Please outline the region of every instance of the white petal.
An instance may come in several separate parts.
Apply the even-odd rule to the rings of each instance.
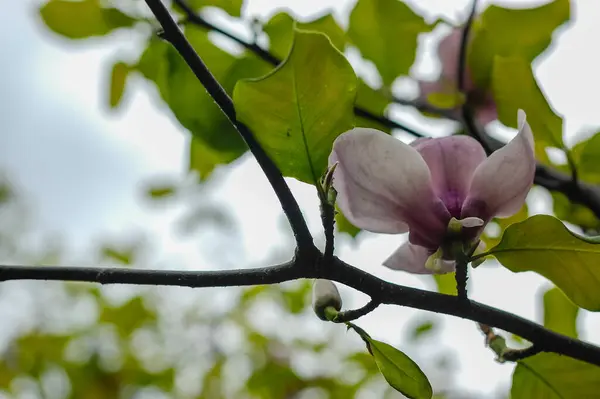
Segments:
[[[433,274],[435,272],[425,267],[425,264],[432,252],[423,247],[406,242],[402,245],[387,259],[383,263],[384,266],[394,270],[400,270],[416,274]],[[446,273],[454,271],[455,265],[454,261],[441,260],[440,267],[442,268],[436,273]]]
[[[335,140],[329,160],[330,165],[338,163],[334,176],[333,184],[338,193],[337,204],[349,221],[358,227],[374,232],[387,233],[402,233],[408,230],[408,223],[419,217],[424,218],[433,217],[436,213],[434,206],[439,201],[433,192],[430,173],[426,163],[416,150],[387,134],[378,130],[365,128],[356,128],[341,135]]]
[[[475,216],[488,221],[492,216],[507,217],[512,215],[520,210],[533,183],[536,165],[535,157],[533,135],[524,111],[518,110],[519,131],[515,138],[502,148],[494,153],[475,170],[469,193],[463,206],[462,217]]]

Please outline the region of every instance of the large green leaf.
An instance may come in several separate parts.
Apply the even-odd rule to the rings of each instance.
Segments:
[[[587,399],[597,398],[600,391],[600,368],[590,364],[561,355],[550,353],[541,353],[530,358],[520,361],[514,371],[511,392],[511,399]]]
[[[99,0],[85,0],[81,1],[59,0],[51,0],[40,7],[40,13],[43,20],[50,29],[63,36],[73,39],[80,39],[87,38],[91,36],[103,36],[118,28],[130,27],[135,23],[135,19],[131,18],[115,8],[103,8]]]
[[[232,16],[237,17],[241,17],[241,9],[243,4],[243,0],[189,0],[188,5],[194,9],[199,10],[205,7],[210,6],[219,8],[223,10]]]
[[[499,244],[488,251],[483,255],[494,255],[502,265],[515,272],[533,271],[547,278],[563,291],[575,304],[586,309],[594,311],[600,311],[600,240],[592,238],[581,237],[568,230],[560,220],[548,215],[536,215],[520,223],[514,224],[507,228]]]
[[[272,73],[263,78],[255,80],[241,80],[236,86],[234,92],[234,102],[238,119],[250,128],[262,145],[284,174],[312,184],[316,183],[327,166],[327,161],[334,139],[340,134],[353,127],[354,116],[353,107],[357,89],[357,80],[352,68],[344,56],[334,47],[326,36],[320,33],[296,30],[295,40],[289,55],[282,65]]]
[[[419,33],[432,31],[433,26],[427,24],[423,17],[417,14],[404,2],[396,0],[358,0],[350,16],[348,34],[353,43],[358,47],[364,57],[372,61],[378,69],[383,81],[386,86],[390,85],[398,76],[407,75],[415,60]]]
[[[519,56],[529,64],[551,44],[553,31],[558,27],[570,19],[570,0],[556,0],[536,8],[524,9],[508,9],[493,5],[487,7],[475,23],[474,23],[468,61],[472,75],[476,82],[478,87],[487,87],[491,74],[495,56]]]
[[[395,389],[407,397],[413,399],[431,399],[433,395],[433,391],[431,386],[427,377],[415,362],[405,354],[397,349],[386,343],[372,339],[365,331],[350,322],[349,327],[356,331],[365,342],[369,351],[372,355],[381,373],[389,384]]]
[[[289,53],[292,43],[294,35],[294,18],[284,11],[276,14],[264,25],[263,30],[269,37],[270,43],[269,48],[270,52],[280,58],[284,58]],[[296,28],[306,31],[314,31],[323,33],[330,39],[332,43],[338,50],[343,51],[346,44],[347,40],[344,30],[339,26],[331,14],[326,14],[316,19],[305,22],[296,22]]]
[[[562,137],[562,119],[552,109],[536,81],[529,61],[521,57],[503,57],[499,56],[494,59],[492,78],[492,89],[498,112],[499,119],[504,125],[517,128],[517,112],[519,108],[525,110],[535,138],[536,148],[536,157],[545,158],[545,147],[549,146],[564,148]]]
[[[577,338],[578,334],[576,325],[579,308],[568,299],[560,289],[553,287],[544,293],[543,297],[544,313],[544,326],[552,330],[562,334]]]

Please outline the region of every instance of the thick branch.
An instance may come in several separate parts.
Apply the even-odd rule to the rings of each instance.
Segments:
[[[233,101],[212,74],[187,40],[177,24],[161,0],[144,0],[161,25],[164,31],[163,37],[173,45],[205,88],[245,141],[273,188],[287,217],[295,236],[298,247],[306,252],[315,250],[312,237],[304,219],[298,203],[292,194],[279,169],[269,157],[248,128],[241,123],[237,121]]]
[[[318,259],[307,257],[272,267],[242,270],[210,271],[174,271],[107,268],[0,266],[0,281],[15,280],[47,280],[80,281],[107,284],[164,285],[170,286],[207,287],[242,286],[265,284],[273,284],[303,278],[323,278],[339,282],[369,295],[374,303],[390,304],[404,306],[456,316],[503,329],[527,339],[542,351],[558,353],[600,366],[600,348],[590,344],[555,333],[537,324],[510,313],[472,301],[466,301],[456,297],[394,284],[380,279],[348,264],[335,257],[328,265],[319,265]]]

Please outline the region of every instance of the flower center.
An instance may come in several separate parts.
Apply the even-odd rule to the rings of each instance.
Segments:
[[[451,189],[446,191],[441,199],[446,207],[451,216],[459,219],[461,216],[462,204],[464,200],[463,196],[459,194],[456,190]]]

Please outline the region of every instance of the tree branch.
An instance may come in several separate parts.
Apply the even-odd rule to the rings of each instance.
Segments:
[[[380,279],[364,271],[350,265],[335,257],[328,264],[319,266],[318,259],[310,258],[296,258],[289,262],[270,267],[240,270],[210,271],[181,271],[147,270],[112,268],[5,266],[0,266],[0,281],[17,280],[53,280],[90,282],[104,284],[124,284],[199,287],[212,287],[243,286],[278,283],[303,278],[321,278],[336,281],[369,295],[374,303],[398,305],[450,315],[472,320],[484,324],[497,327],[520,336],[536,345],[536,350],[561,354],[600,366],[600,347],[553,332],[540,325],[510,313],[473,301],[465,301],[461,298],[394,284]]]
[[[359,318],[371,312],[377,308],[380,304],[380,302],[371,299],[367,304],[360,308],[352,310],[343,311],[338,313],[333,322],[338,323],[345,323]]]
[[[312,252],[316,250],[312,236],[304,219],[298,203],[292,194],[279,169],[269,157],[248,128],[241,123],[237,121],[233,101],[215,78],[191,45],[187,40],[168,10],[161,0],[144,0],[161,25],[164,31],[163,37],[173,45],[220,108],[247,144],[249,149],[256,159],[271,185],[277,196],[292,228],[298,247],[304,251]]]

